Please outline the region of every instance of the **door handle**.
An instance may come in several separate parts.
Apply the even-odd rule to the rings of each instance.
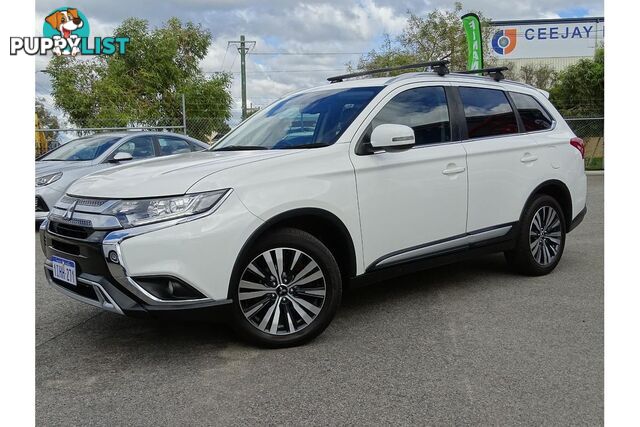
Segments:
[[[446,166],[448,167],[441,172],[445,175],[453,175],[461,173],[465,171],[467,169],[464,167],[455,167],[455,165],[448,165]]]
[[[531,153],[525,153],[525,155],[519,160],[523,163],[528,163],[533,162],[538,160],[538,156],[530,154]]]

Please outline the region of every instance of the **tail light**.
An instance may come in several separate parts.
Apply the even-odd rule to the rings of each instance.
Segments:
[[[570,140],[570,144],[574,147],[580,152],[582,159],[584,159],[585,155],[585,144],[584,142],[581,138],[575,137]]]

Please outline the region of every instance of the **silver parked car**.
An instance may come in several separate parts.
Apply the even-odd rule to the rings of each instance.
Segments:
[[[67,188],[76,180],[93,172],[119,164],[126,161],[134,161],[169,155],[203,150],[209,147],[207,144],[184,135],[165,132],[130,132],[102,133],[76,139],[66,143],[36,159],[35,204],[36,222],[40,222],[47,217],[50,208],[64,195]]]

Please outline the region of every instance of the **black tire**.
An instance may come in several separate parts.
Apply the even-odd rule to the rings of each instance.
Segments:
[[[318,239],[309,233],[293,228],[282,228],[269,233],[262,237],[236,264],[230,285],[230,297],[233,301],[232,308],[233,325],[242,336],[257,345],[274,348],[295,346],[305,343],[319,335],[330,323],[339,307],[342,295],[342,284],[340,270],[334,257],[327,247]],[[268,315],[270,320],[260,328]],[[281,276],[275,279],[274,270]],[[273,322],[277,313],[278,323]],[[270,265],[266,262],[268,258],[272,259]]]
[[[546,275],[555,269],[561,258],[564,250],[566,237],[566,221],[559,203],[553,197],[546,195],[539,195],[527,207],[520,222],[520,230],[518,231],[516,247],[512,250],[505,253],[505,258],[512,269],[521,274],[532,276]],[[557,216],[558,224],[553,215]]]

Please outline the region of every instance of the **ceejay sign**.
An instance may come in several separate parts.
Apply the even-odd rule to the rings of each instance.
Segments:
[[[503,59],[566,57],[582,57],[592,56],[596,46],[602,44],[604,40],[604,18],[572,18],[570,19],[558,19],[519,21],[496,21],[491,24],[490,33],[491,55]]]

